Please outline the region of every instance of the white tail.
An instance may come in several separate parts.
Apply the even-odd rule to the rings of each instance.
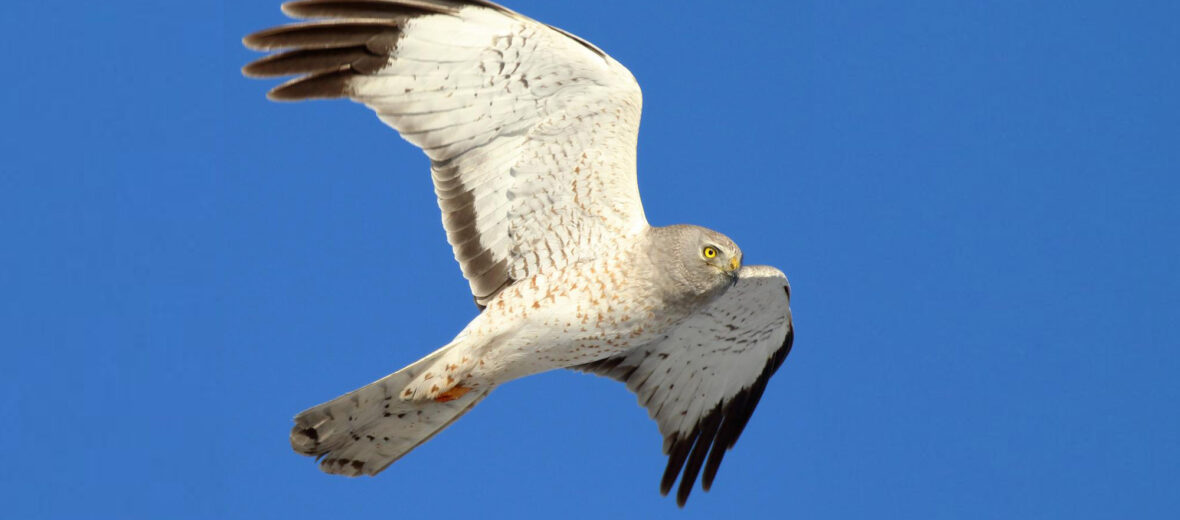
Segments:
[[[433,400],[419,400],[403,401],[398,395],[422,371],[432,366],[435,360],[448,350],[449,345],[404,368],[364,387],[297,414],[290,438],[292,448],[299,453],[312,456],[323,456],[319,466],[324,472],[352,476],[377,474],[401,457],[445,428],[473,407],[490,392],[490,388],[475,389],[444,402]]]

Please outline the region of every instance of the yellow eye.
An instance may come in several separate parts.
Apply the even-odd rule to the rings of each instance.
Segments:
[[[716,257],[718,253],[716,249],[710,246],[708,246],[703,249],[703,256],[708,259],[711,259]]]

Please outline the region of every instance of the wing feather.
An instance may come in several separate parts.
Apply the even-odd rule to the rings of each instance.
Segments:
[[[726,451],[732,448],[748,422],[766,387],[767,382],[782,364],[792,346],[794,333],[789,304],[789,283],[780,271],[770,266],[748,266],[741,269],[737,284],[705,308],[683,322],[664,340],[636,348],[621,355],[571,368],[606,376],[624,382],[657,423],[664,440],[663,451],[669,458],[661,483],[661,493],[668,494],[679,476],[677,503],[683,507],[699,475],[704,490],[709,490]]]
[[[428,155],[447,237],[478,304],[482,306],[507,284],[593,256],[606,242],[636,233],[647,226],[635,181],[635,150],[641,106],[640,90],[627,69],[585,41],[489,2],[478,0],[303,0],[284,4],[283,11],[292,17],[318,19],[261,31],[242,40],[248,48],[277,52],[244,67],[246,76],[297,76],[272,90],[269,96],[277,100],[347,97],[370,106],[380,119]]]

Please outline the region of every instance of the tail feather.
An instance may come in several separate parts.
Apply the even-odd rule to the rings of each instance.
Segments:
[[[435,435],[472,408],[490,392],[490,388],[476,389],[448,401],[424,400],[403,401],[398,395],[421,371],[430,367],[446,347],[397,372],[359,389],[304,411],[296,416],[290,437],[291,446],[296,452],[321,458],[320,467],[324,472],[352,476],[377,474],[401,457]]]

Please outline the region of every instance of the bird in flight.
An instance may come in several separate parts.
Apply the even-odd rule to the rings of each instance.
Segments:
[[[707,492],[725,455],[743,431],[768,382],[790,351],[793,335],[788,280],[776,267],[742,265],[743,253],[726,235],[694,225],[649,226],[643,211],[636,180],[636,148],[641,109],[641,91],[628,69],[589,42],[485,0],[299,0],[282,5],[287,16],[311,20],[260,31],[242,40],[252,50],[277,51],[242,68],[251,77],[295,76],[268,92],[273,101],[344,97],[362,103],[428,156],[445,233],[481,312],[446,345],[382,379],[298,414],[289,438],[294,451],[316,457],[323,472],[352,476],[375,475],[462,416],[499,385],[524,376],[561,368],[603,375],[625,383],[658,424],[668,461],[659,490],[666,495],[680,478],[676,502],[683,507],[699,475]]]

